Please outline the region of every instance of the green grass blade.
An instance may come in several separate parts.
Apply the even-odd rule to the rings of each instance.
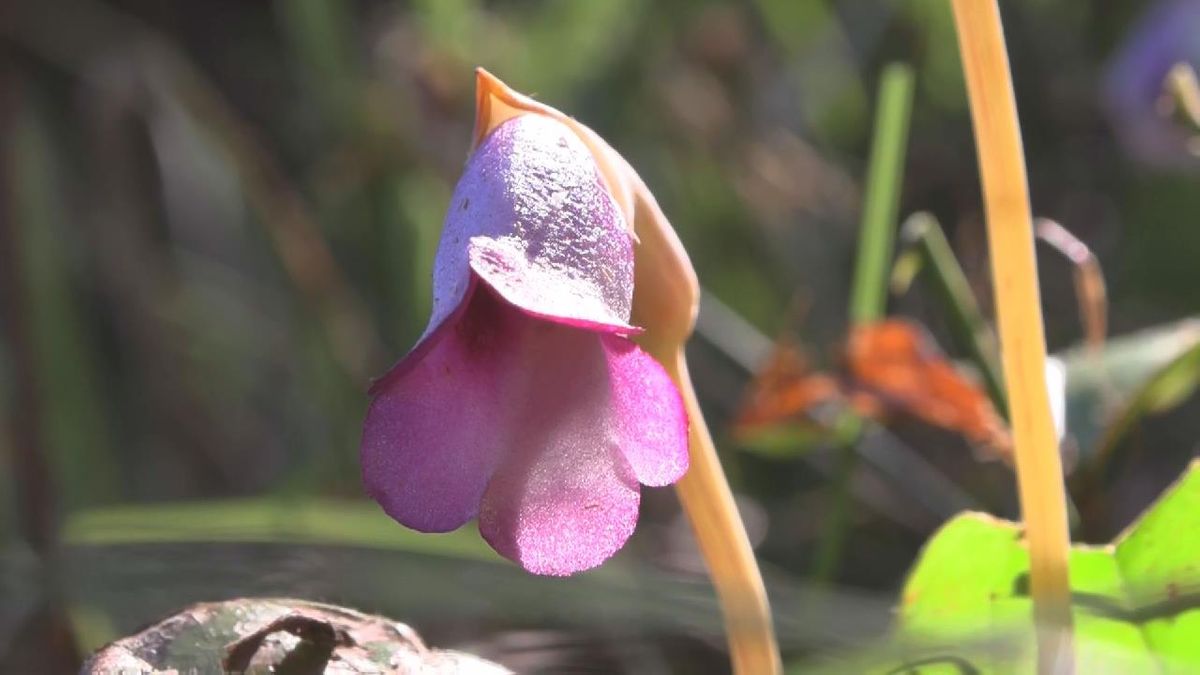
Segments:
[[[888,294],[888,280],[893,250],[913,94],[913,78],[911,69],[903,64],[894,63],[885,68],[880,84],[875,130],[865,193],[857,261],[850,303],[850,320],[855,324],[877,321],[884,316]],[[858,460],[852,442],[843,448],[833,489],[833,505],[817,550],[814,565],[814,577],[821,582],[832,578],[839,562],[851,511],[849,487]],[[858,435],[856,431],[849,436],[856,439]]]
[[[970,358],[979,371],[993,404],[1001,415],[1007,417],[1007,402],[997,357],[997,348],[995,335],[983,317],[965,274],[958,262],[937,219],[927,212],[918,212],[909,217],[901,228],[901,240],[917,251],[941,304],[947,315],[955,342]]]
[[[881,79],[875,129],[864,199],[858,254],[850,304],[851,320],[857,324],[881,319],[885,310],[906,151],[913,94],[913,77],[911,69],[906,65],[896,63],[885,68]]]
[[[69,516],[63,530],[64,543],[68,545],[97,545],[202,542],[247,542],[346,545],[416,552],[476,560],[501,561],[473,531],[465,530],[439,535],[423,534],[398,526],[374,504],[370,502],[320,499],[290,500],[265,498],[166,504],[128,505],[85,510]]]

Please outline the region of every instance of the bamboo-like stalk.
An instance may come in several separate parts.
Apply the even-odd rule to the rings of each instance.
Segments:
[[[1041,674],[1071,671],[1070,625],[1071,621],[1068,564],[1069,540],[1066,500],[1059,453],[1044,378],[1046,355],[1025,163],[1013,89],[997,0],[951,0],[972,113],[984,197],[1003,369],[1008,391],[1020,501],[1030,556],[1030,585],[1038,631],[1038,667]]]

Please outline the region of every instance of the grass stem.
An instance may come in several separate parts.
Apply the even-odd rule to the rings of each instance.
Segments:
[[[952,334],[959,348],[964,350],[978,369],[994,406],[1001,415],[1007,417],[1007,402],[999,365],[996,358],[996,337],[984,318],[966,276],[958,262],[941,226],[933,215],[927,212],[917,212],[907,218],[901,229],[901,238],[908,245],[914,247],[920,256],[923,268],[929,271],[934,289],[947,313]]]
[[[913,73],[907,65],[894,63],[884,69],[880,83],[874,134],[866,183],[857,258],[850,302],[851,321],[857,324],[873,322],[882,318],[885,313],[900,194],[902,183],[913,91]]]
[[[1100,261],[1086,244],[1063,226],[1051,219],[1040,218],[1035,221],[1036,236],[1066,258],[1073,265],[1073,278],[1085,344],[1093,354],[1098,354],[1103,347],[1107,336],[1108,310],[1107,289]]]
[[[857,257],[849,310],[851,322],[856,325],[871,323],[882,319],[885,314],[908,135],[913,93],[913,72],[906,64],[892,63],[884,69],[880,81],[875,126],[867,176]],[[847,444],[842,447],[832,489],[832,502],[814,558],[813,577],[818,582],[830,582],[836,575],[852,513],[849,489],[857,466],[856,442],[860,436],[862,422],[858,420]]]

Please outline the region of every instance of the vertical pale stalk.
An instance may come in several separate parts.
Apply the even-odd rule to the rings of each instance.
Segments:
[[[1020,500],[1030,556],[1030,580],[1035,618],[1038,623],[1039,673],[1061,672],[1064,665],[1070,670],[1070,593],[1068,573],[1069,532],[1061,463],[1044,378],[1045,348],[1026,172],[1012,84],[997,0],[951,0],[955,19],[973,121],[982,181],[1004,376],[1007,384]]]
[[[765,590],[752,548],[703,416],[689,376],[683,350],[678,350],[675,358],[665,366],[682,393],[690,423],[689,438],[690,469],[676,485],[677,493],[691,524],[723,611],[726,634],[730,648],[733,671],[736,675],[774,675],[783,672]]]
[[[630,169],[628,191],[632,196],[639,244],[635,249],[635,289],[632,321],[646,330],[634,339],[663,365],[682,394],[689,421],[689,470],[675,486],[681,505],[690,523],[721,607],[734,675],[777,675],[783,671],[765,588],[757,562],[688,373],[684,347],[693,330],[699,299],[699,286],[687,255],[651,193]]]

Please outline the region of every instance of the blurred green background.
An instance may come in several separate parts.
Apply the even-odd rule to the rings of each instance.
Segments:
[[[989,317],[990,291],[971,128],[948,3],[943,0],[544,1],[422,0],[9,0],[0,7],[0,517],[0,671],[57,672],[79,654],[190,602],[253,594],[286,594],[354,605],[411,622],[437,646],[465,646],[526,672],[723,672],[719,618],[671,491],[647,489],[639,534],[611,565],[573,580],[532,579],[493,555],[470,527],[450,536],[420,536],[401,530],[362,498],[356,455],[368,381],[404,353],[424,328],[430,304],[430,269],[444,211],[470,142],[475,65],[587,123],[624,154],[651,187],[689,251],[707,295],[692,353],[693,372],[766,571],[787,657],[801,660],[867,641],[884,631],[896,589],[927,535],[962,507],[1016,517],[1013,476],[1001,463],[980,464],[958,437],[910,425],[865,433],[835,574],[810,573],[836,493],[829,487],[840,449],[816,443],[767,453],[741,447],[727,431],[746,383],[777,333],[796,333],[816,360],[826,362],[843,336],[879,72],[891,61],[911,64],[917,82],[900,215],[927,209],[940,219]],[[1107,274],[1113,335],[1176,322],[1200,311],[1200,161],[1194,127],[1161,111],[1162,78],[1174,62],[1200,63],[1200,1],[1109,2],[1023,0],[1003,4],[1036,215],[1055,218],[1094,249]],[[1196,455],[1200,420],[1190,406],[1141,423],[1120,449],[1121,466],[1088,486],[1081,537],[1107,542]],[[1070,266],[1039,248],[1048,343],[1053,352],[1071,348],[1081,339]],[[890,307],[925,324],[946,346],[946,312],[919,283]],[[1104,425],[1092,406],[1079,424]]]

